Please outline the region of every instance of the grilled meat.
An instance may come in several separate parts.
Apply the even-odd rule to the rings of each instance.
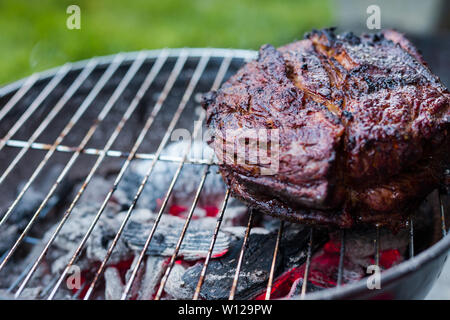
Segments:
[[[401,34],[395,31],[387,30],[377,34],[357,36],[351,33],[335,35],[333,28],[308,33],[304,39],[276,49],[270,45],[261,46],[257,60],[249,62],[217,91],[205,95],[203,104],[207,111],[207,125],[215,131],[211,143],[219,159],[221,174],[235,196],[266,213],[291,221],[351,227],[355,222],[395,225],[403,222],[406,214],[440,183],[443,167],[448,166],[450,116],[449,103],[450,93],[431,72],[416,48]],[[269,155],[269,162],[260,161],[262,144],[257,135],[244,133],[262,130],[267,135],[264,152]],[[268,174],[263,171],[275,163],[276,171]]]

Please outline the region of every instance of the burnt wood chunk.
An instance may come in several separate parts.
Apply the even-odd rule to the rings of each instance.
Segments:
[[[262,293],[266,288],[273,257],[273,252],[277,236],[275,232],[267,234],[250,234],[248,245],[245,250],[235,297],[237,299],[251,299]],[[233,281],[242,243],[242,238],[230,243],[230,251],[222,257],[210,261],[200,294],[201,299],[218,300],[228,299]],[[287,225],[280,244],[275,267],[275,278],[292,268],[303,265],[306,261],[310,230],[298,225]],[[200,272],[203,266],[203,261],[188,269],[182,278],[184,282],[193,292],[197,285]],[[323,230],[315,229],[314,234],[314,240],[312,249],[313,253],[328,240],[328,233]]]

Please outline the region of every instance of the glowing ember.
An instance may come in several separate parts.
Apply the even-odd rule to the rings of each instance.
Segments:
[[[328,241],[317,254],[312,257],[310,267],[308,278],[308,283],[315,287],[324,289],[337,286],[337,277],[339,265],[340,247],[340,242]],[[302,285],[305,274],[305,265],[291,269],[280,276],[273,282],[271,293],[271,299],[288,298],[292,295],[300,291],[295,288]],[[343,284],[361,279],[365,276],[364,266],[353,263],[348,257],[344,257],[344,268],[346,273],[343,276]],[[383,269],[387,269],[401,262],[403,258],[399,250],[395,249],[388,249],[380,252],[380,265]],[[257,296],[255,300],[261,300],[265,299],[266,292]],[[373,256],[368,260],[373,264],[376,262]]]

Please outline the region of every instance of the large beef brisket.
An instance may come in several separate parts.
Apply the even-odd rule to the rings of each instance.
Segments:
[[[402,34],[389,30],[377,34],[358,37],[350,33],[336,36],[332,29],[311,32],[304,39],[277,49],[269,45],[262,46],[257,60],[249,62],[231,78],[216,92],[211,92],[205,96],[204,105],[207,111],[207,124],[215,132],[212,143],[220,162],[220,171],[234,195],[264,212],[287,220],[350,227],[355,221],[390,225],[403,221],[405,216],[431,191],[437,186],[442,175],[442,167],[448,164],[450,115],[449,104],[449,92],[431,72],[416,49]],[[267,130],[267,147],[269,162],[259,162],[254,153],[261,146],[244,133],[262,129]],[[230,153],[226,145],[236,146],[236,133],[241,131],[246,135],[243,156],[236,148]],[[276,171],[267,173],[263,170],[275,162]],[[254,157],[253,161],[237,161]]]

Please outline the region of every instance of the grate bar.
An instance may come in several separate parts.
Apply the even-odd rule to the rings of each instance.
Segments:
[[[205,182],[211,165],[213,164],[214,156],[213,154],[209,160],[209,162],[206,166],[195,196],[178,241],[176,247],[167,267],[164,275],[160,283],[155,299],[159,300],[161,296],[168,278],[172,269],[181,246],[186,232],[192,217]],[[222,81],[231,61],[231,57],[228,57],[223,60],[214,82],[212,86],[211,90],[216,90],[219,86]],[[194,137],[198,136],[198,130],[200,129],[205,117],[206,113],[203,111],[197,123],[198,127],[194,129]],[[181,161],[178,174],[179,174],[184,163]],[[165,201],[168,200],[169,191]],[[186,158],[189,152],[189,150],[186,154]],[[141,252],[145,253],[146,249]],[[177,176],[174,181],[176,182]],[[214,242],[217,239],[213,239]],[[170,189],[170,194],[172,191]]]
[[[39,297],[42,299],[49,293],[51,289],[56,283],[58,279],[58,278],[55,277],[45,286],[41,293]]]
[[[10,286],[7,290],[8,293],[12,292],[15,287],[19,284],[30,270],[32,266],[32,263],[29,263],[17,278]]]
[[[155,108],[149,118],[141,132],[127,160],[121,169],[111,189],[108,193],[83,239],[74,254],[71,260],[67,266],[69,269],[77,257],[92,231],[101,215],[106,207],[109,200],[116,189],[131,161],[135,152],[137,151],[150,127],[159,109],[156,112],[156,108]],[[129,118],[152,83],[167,59],[167,52],[163,51],[155,62],[132,102],[124,115],[123,120],[125,121]],[[124,121],[121,125],[119,122],[117,129],[123,127]],[[174,71],[175,73],[180,71],[182,66]],[[110,137],[115,139],[114,135]]]
[[[57,147],[76,124],[81,116],[86,110],[91,103],[113,74],[118,67],[123,58],[120,54],[113,61],[105,72],[77,111],[55,141],[51,149],[47,153],[24,186],[16,198],[0,221],[0,226],[6,221],[25,193],[44,167],[55,151]],[[63,171],[43,202],[44,205],[39,210],[40,212],[50,198],[56,188],[62,180],[64,176],[73,164],[78,156],[76,152],[66,165]],[[0,265],[0,270],[3,268]],[[83,148],[79,148],[80,151]]]
[[[166,283],[171,271],[173,267],[179,251],[181,247],[186,232],[193,215],[195,209],[199,199],[202,190],[208,174],[209,174],[210,165],[206,165],[204,171],[201,181],[197,189],[194,200],[192,204],[184,225],[176,246],[173,255],[172,255],[164,275],[161,281],[156,295],[155,300],[159,300],[160,299]],[[211,156],[211,163],[213,159],[213,156]]]
[[[97,272],[95,282],[91,283],[91,292],[103,270],[110,256],[116,245],[118,240],[121,235],[126,224],[140,196],[144,189],[145,185],[149,178],[163,149],[168,141],[168,140],[186,105],[194,88],[193,81],[197,82],[199,75],[194,71],[194,75],[190,82],[176,111],[169,125],[153,159],[144,177],[141,182],[133,200],[121,225],[109,248],[106,256]],[[179,58],[177,62],[178,68],[177,72],[173,72],[169,78],[163,91],[159,98],[160,103],[163,103],[179,74],[187,58],[186,54],[184,52]],[[207,58],[203,57],[197,66],[196,71],[200,68],[203,63],[206,67],[206,62],[201,62]]]
[[[248,222],[243,241],[239,256],[237,265],[233,281],[232,286],[230,290],[229,300],[234,300],[238,282],[243,260],[244,259],[245,249],[247,248],[253,221],[253,213],[254,215],[253,209],[250,209]]]
[[[211,258],[214,247],[223,218],[226,209],[230,194],[230,189],[227,188],[225,195],[218,218],[216,224],[212,239],[211,240],[210,246],[201,271],[198,283],[196,289],[194,293],[193,300],[198,300],[199,294],[205,278],[207,269]]]
[[[136,278],[137,273],[139,268],[142,263],[145,253],[149,246],[161,218],[173,189],[178,178],[184,165],[190,150],[191,145],[189,145],[183,156],[183,160],[181,161],[173,178],[169,186],[169,188],[164,198],[160,209],[150,232],[147,238],[143,248],[139,256],[136,264],[133,269],[130,277],[126,285],[123,293],[121,298],[122,300],[126,299]],[[197,136],[206,113],[202,112],[198,120],[194,129],[193,134],[194,138]],[[220,77],[219,83],[221,82],[226,72],[227,66],[225,70],[222,66],[226,63],[225,58],[216,76],[215,84]],[[147,182],[148,176],[146,176],[140,185],[143,186]],[[126,219],[128,219],[129,215],[134,208],[130,207]],[[192,81],[193,86],[192,89],[196,86]],[[174,129],[172,127],[168,129],[171,131]],[[165,132],[169,135],[169,131]],[[186,98],[190,98],[187,95]],[[204,68],[201,72],[203,73]],[[201,74],[198,75],[200,78]],[[193,79],[195,78],[195,73]],[[197,81],[195,79],[195,84]],[[190,96],[192,92],[188,95]],[[153,161],[152,165],[155,163]],[[133,201],[133,206],[135,203]]]
[[[184,163],[182,161],[178,167],[176,173],[172,179],[161,206],[157,216],[151,230],[149,235],[147,238],[142,250],[136,263],[122,295],[121,299],[125,300],[127,297],[135,280],[137,273],[152,239],[165,209],[176,182],[181,172]],[[123,226],[124,227],[130,216],[134,207],[134,205],[132,209],[131,206],[127,213],[126,219],[124,219]],[[189,146],[185,152],[185,155],[189,153],[190,149]],[[132,203],[135,204],[135,202]]]
[[[22,234],[22,237],[29,229],[40,213],[48,201],[80,155],[82,150],[88,142],[98,127],[98,126],[111,109],[114,104],[116,98],[112,99],[113,96],[119,97],[119,95],[115,93],[118,91],[125,78],[124,78],[116,89],[111,97],[103,108],[100,114],[94,122],[80,144],[79,149],[70,159],[60,174],[33,217]],[[65,213],[61,221],[58,225],[54,233],[35,262],[32,268],[24,280],[16,293],[16,297],[18,297],[31,277],[40,262],[45,255],[62,227],[69,216],[74,205],[80,196],[79,192],[69,208]],[[81,109],[87,108],[109,79],[117,69],[121,63],[123,59],[122,55],[118,55],[102,76],[88,96],[84,101]],[[58,138],[54,145],[56,145],[60,143],[62,137],[66,135],[71,129],[75,123],[69,121],[69,123]],[[41,163],[40,170],[48,160],[55,149],[52,148]],[[78,120],[81,114],[78,114],[73,116]],[[123,85],[120,90],[124,89]]]
[[[409,258],[413,258],[414,256],[414,222],[413,217],[410,217],[409,224],[410,222],[410,227],[409,234],[410,238],[409,245]]]
[[[131,152],[125,152],[117,150],[109,150],[106,152],[106,156],[116,158],[125,158],[125,159],[130,157]],[[58,145],[55,150],[59,152],[69,153],[73,153],[77,152],[79,148],[65,145]],[[23,148],[27,145],[27,141],[15,140],[11,139],[7,141],[6,146],[10,147]],[[33,142],[30,147],[31,149],[49,151],[53,146],[49,144]],[[154,153],[135,153],[133,159],[148,160],[152,160],[156,157]],[[182,161],[182,157],[177,156],[165,155],[160,155],[158,161],[178,162]],[[191,164],[195,164],[204,165],[208,164],[208,160],[201,158],[196,158],[188,157],[185,163]],[[97,156],[101,153],[102,150],[95,148],[86,148],[81,150],[82,154]]]
[[[87,284],[87,282],[84,282],[77,291],[73,294],[72,298],[73,300],[77,300],[85,288]]]
[[[41,104],[49,95],[56,87],[65,76],[71,68],[71,64],[66,64],[59,69],[57,73],[50,81],[22,115],[17,121],[10,129],[0,142],[0,152],[5,145],[5,141],[11,138],[24,124],[29,118],[38,108]]]
[[[375,262],[376,266],[379,266],[380,258],[380,227],[378,226],[376,226],[376,236],[374,240],[375,258]]]
[[[203,284],[209,262],[211,258],[214,247],[218,234],[223,218],[226,209],[230,194],[230,190],[227,188],[219,215],[217,221],[215,229],[211,241],[209,250],[203,266],[199,280],[196,289],[194,293],[194,300],[198,300],[199,293]],[[217,90],[222,82],[229,67],[233,56],[226,55],[222,62],[215,80],[210,90]]]
[[[0,122],[4,117],[17,103],[29,90],[35,83],[38,79],[39,78],[37,74],[34,74],[27,78],[27,79],[23,85],[13,96],[5,105],[0,112]]]
[[[122,168],[116,180],[112,189],[105,200],[111,196],[121,179],[126,169],[129,165],[138,148],[142,142],[152,123],[157,113],[160,109],[168,93],[172,87],[183,65],[181,65],[178,72],[173,73],[170,80],[166,83],[166,87],[160,97],[158,104],[154,109],[141,133],[134,146],[130,156],[125,164]],[[127,223],[132,212],[132,208],[130,207],[109,248],[105,257],[96,273],[95,277],[90,286],[87,293],[84,298],[87,301],[92,293],[99,278],[103,272],[107,262],[115,247]],[[164,145],[166,144],[167,140],[163,138],[157,154],[153,159],[147,178],[148,178],[153,170],[154,164],[159,157]],[[180,114],[184,108],[183,104],[181,102],[178,110]],[[137,201],[136,195],[132,204],[133,209]],[[138,190],[142,191],[145,184],[141,184],[142,190]]]
[[[80,191],[80,196],[84,192],[85,188],[106,156],[106,152],[110,149],[126,123],[132,115],[144,93],[149,88],[144,88],[144,90],[139,90],[137,94],[125,112],[122,118],[115,129],[113,133],[108,140],[105,146],[85,181]],[[91,223],[88,229],[63,272],[60,276],[58,281],[54,287],[48,299],[52,299],[71,267],[82,251],[84,246],[91,234],[107,205],[109,199],[112,194],[111,190]],[[145,55],[143,52],[142,59],[134,60],[136,61],[141,60],[140,64],[134,65],[134,63],[125,77],[124,80],[127,79],[127,82],[124,86],[125,88],[127,84],[134,76],[139,69],[145,59]],[[158,64],[158,70],[155,74],[153,67],[149,74],[152,78],[152,81],[163,64]],[[150,85],[152,82],[144,82],[143,85]]]
[[[311,258],[312,254],[313,236],[314,229],[311,226],[310,230],[310,234],[308,246],[307,257],[305,269],[302,286],[301,293],[301,299],[305,298],[309,274],[310,270]]]
[[[124,226],[128,219],[144,187],[159,156],[167,142],[169,136],[173,130],[177,121],[186,104],[190,98],[204,70],[209,59],[209,55],[204,55],[201,59],[191,80],[180,104],[176,114],[169,126],[166,132],[166,134],[158,149],[157,156],[142,181],[139,189],[135,196],[135,199],[128,211],[124,223],[121,225]],[[174,187],[184,165],[190,151],[191,145],[189,144],[185,151],[183,157],[171,182],[164,198],[160,209],[142,250],[134,267],[121,297],[122,300],[126,299],[136,278],[137,273],[152,239],[164,211]],[[202,123],[205,116],[205,112],[202,112],[194,128],[193,135],[194,139],[196,138],[201,128]],[[221,76],[218,72],[217,77]],[[117,236],[120,236],[119,232]]]
[[[57,235],[62,227],[65,223],[87,187],[101,163],[102,163],[105,157],[105,153],[113,144],[123,128],[125,124],[131,116],[134,109],[131,104],[130,104],[110,137],[106,143],[102,151],[84,181],[66,212],[57,229],[52,237]],[[82,148],[85,146],[92,136],[97,127],[105,118],[125,89],[134,77],[144,62],[146,57],[145,53],[141,52],[131,66],[107,102],[104,108],[99,115],[98,119],[91,128],[92,134],[86,136]],[[71,264],[66,267],[54,288],[55,288],[50,295],[54,294],[71,266]],[[80,248],[77,248],[76,253],[79,253]],[[88,240],[83,237],[83,241]]]
[[[346,236],[345,229],[341,229],[340,234],[341,237],[340,242],[340,253],[339,260],[338,271],[337,286],[341,286],[342,284],[343,274],[344,262],[345,252],[345,248]]]
[[[438,193],[439,200],[439,204],[441,217],[441,221],[442,237],[445,237],[447,233],[446,224],[445,214],[444,205],[442,198],[441,192]]]
[[[3,173],[0,178],[0,184],[2,184],[4,180],[22,158],[31,146],[47,127],[50,123],[57,115],[62,109],[69,100],[91,73],[97,65],[97,61],[92,58],[83,70],[68,89],[50,112],[35,131],[26,143],[26,144],[16,156]]]
[[[190,81],[181,101],[165,133],[156,153],[155,157],[147,170],[147,171],[130,206],[124,219],[113,241],[108,250],[108,253],[97,273],[96,280],[103,271],[105,265],[116,245],[119,238],[122,233],[125,226],[130,217],[133,210],[153,170],[160,155],[168,141],[168,140],[186,105],[190,98],[198,80],[199,80],[201,74],[206,66],[209,56],[204,55],[201,59],[197,66],[193,76]],[[186,61],[187,57],[183,55],[183,60],[182,65]],[[173,79],[173,84],[178,76],[178,74],[176,74]],[[92,283],[91,285],[92,289],[95,283]],[[157,221],[159,216],[158,214]]]
[[[155,118],[159,112],[165,99],[159,99],[146,122],[133,147],[127,159],[122,167],[113,184],[113,186],[107,195],[102,205],[97,213],[97,216],[101,215],[124,175],[131,162],[135,157],[137,151],[149,130]],[[140,89],[137,96],[136,105],[148,89],[167,58],[167,53],[166,53],[158,58],[158,67],[151,72],[146,79]],[[113,243],[109,249],[101,265],[84,298],[87,300],[91,294],[99,277],[102,273],[105,266],[118,240],[117,236],[113,239]],[[180,66],[174,68],[171,78],[176,79],[184,64],[184,63]],[[163,91],[162,95],[167,96],[167,94],[171,89],[175,81],[173,80]],[[123,230],[124,224],[119,228],[119,230]]]
[[[274,275],[278,250],[279,250],[279,246],[281,239],[283,231],[284,223],[285,222],[281,221],[277,236],[276,242],[273,255],[273,258],[269,275],[269,278],[267,287],[266,291],[265,300],[270,300]]]
[[[108,68],[100,80],[88,96],[85,102],[80,107],[77,112],[69,122],[69,123],[55,142],[52,149],[48,151],[44,158],[40,163],[17,197],[8,209],[8,210],[0,222],[0,226],[7,220],[21,199],[53,154],[56,146],[65,136],[75,124],[83,112],[90,104],[94,98],[120,64],[121,59],[117,58]],[[72,166],[78,156],[75,153],[67,164],[38,208],[19,237],[9,251],[0,265],[0,270],[2,270],[25,237],[53,195],[56,189]],[[33,268],[30,272],[34,272]]]

